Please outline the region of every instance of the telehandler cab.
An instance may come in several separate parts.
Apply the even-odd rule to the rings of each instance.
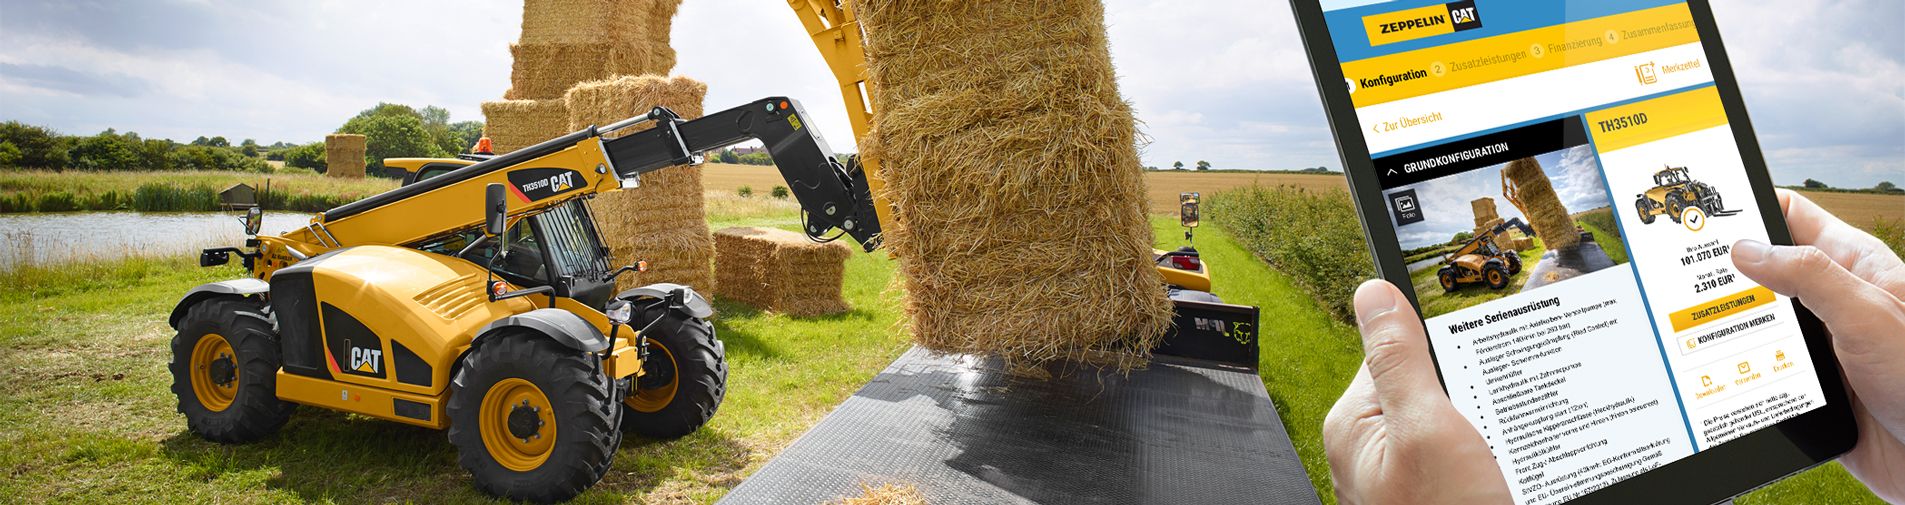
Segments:
[[[837,161],[797,101],[776,96],[686,122],[664,107],[599,129],[592,127],[500,156],[434,160],[437,172],[387,192],[320,213],[304,228],[275,236],[258,234],[258,213],[248,215],[246,246],[203,250],[199,264],[216,267],[239,255],[250,277],[197,286],[171,311],[173,392],[192,432],[224,444],[249,442],[275,433],[299,404],[444,430],[479,489],[502,497],[541,502],[569,499],[601,479],[624,432],[660,439],[685,436],[709,421],[727,390],[724,346],[706,319],[713,313],[708,300],[687,285],[655,284],[613,293],[616,276],[645,269],[645,261],[613,269],[586,202],[596,194],[636,187],[642,173],[701,162],[704,152],[752,139],[761,139],[802,207],[807,235],[820,241],[849,235],[870,251],[879,245],[880,226],[863,172]],[[655,127],[631,133],[632,127],[651,121]]]

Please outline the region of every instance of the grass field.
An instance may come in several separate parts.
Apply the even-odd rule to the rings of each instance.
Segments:
[[[217,209],[217,193],[235,184],[245,183],[261,190],[266,179],[270,180],[273,197],[269,209],[318,212],[395,188],[399,181],[383,178],[342,179],[313,174],[265,174],[219,171],[115,172],[0,170],[0,212],[104,210],[175,211],[208,211]]]
[[[0,368],[8,372],[0,390],[0,454],[0,497],[29,503],[211,502],[230,503],[489,502],[471,487],[443,433],[309,408],[301,409],[278,437],[248,446],[221,446],[189,435],[174,407],[165,365],[172,333],[162,319],[179,295],[195,284],[239,276],[235,267],[199,269],[187,258],[163,258],[0,271]],[[847,265],[846,295],[856,310],[840,316],[799,320],[718,301],[717,332],[727,343],[731,363],[730,394],[711,425],[680,441],[626,440],[609,475],[579,503],[706,503],[733,487],[857,389],[909,345],[899,328],[897,292],[888,288],[895,265],[882,254],[856,254]],[[1360,344],[1353,327],[1331,317],[1288,276],[1267,266],[1217,227],[1200,228],[1196,243],[1213,272],[1215,291],[1228,301],[1260,306],[1264,313],[1262,376],[1309,474],[1326,503],[1334,503],[1320,436],[1321,421],[1361,361]],[[1755,493],[1741,503],[1878,503],[1832,464]],[[708,207],[715,227],[750,224],[787,227],[797,222],[792,202],[712,196]],[[1159,247],[1175,247],[1183,242],[1173,217],[1153,217]]]

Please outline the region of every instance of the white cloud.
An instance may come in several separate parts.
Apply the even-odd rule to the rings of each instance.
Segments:
[[[393,2],[358,0],[227,2],[67,2],[51,0],[6,0],[0,22],[0,119],[17,119],[83,135],[110,127],[161,137],[188,138],[204,135],[295,141],[313,141],[356,112],[382,101],[446,107],[456,119],[480,119],[479,102],[497,99],[508,86],[509,44],[517,38],[522,3],[508,0]],[[1107,0],[1106,19],[1121,90],[1133,104],[1149,142],[1142,157],[1149,166],[1208,159],[1218,168],[1293,168],[1340,165],[1287,3],[1256,0]],[[1714,6],[1777,182],[1792,184],[1809,177],[1847,186],[1869,186],[1881,179],[1905,183],[1905,69],[1899,53],[1905,34],[1892,26],[1905,17],[1905,3],[1889,0],[1799,0],[1775,3],[1721,0]],[[681,60],[675,72],[710,83],[709,106],[717,109],[773,94],[802,99],[837,151],[855,148],[842,102],[827,68],[788,8],[773,0],[689,0],[676,18],[672,39]]]

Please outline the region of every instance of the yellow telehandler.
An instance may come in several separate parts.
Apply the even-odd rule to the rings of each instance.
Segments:
[[[613,292],[616,276],[645,269],[645,261],[614,269],[585,201],[598,194],[638,186],[641,173],[700,162],[702,153],[752,139],[762,140],[803,208],[808,235],[820,241],[849,235],[870,251],[878,245],[880,228],[863,174],[839,163],[795,100],[776,96],[686,122],[664,107],[602,128],[589,128],[503,155],[427,161],[435,171],[396,189],[317,214],[306,227],[279,235],[258,235],[261,213],[248,213],[246,246],[203,250],[199,264],[216,267],[240,256],[249,277],[197,286],[171,310],[173,390],[191,431],[211,441],[238,443],[261,439],[279,429],[299,404],[444,430],[480,489],[502,497],[541,502],[569,499],[601,478],[625,432],[656,438],[681,437],[707,423],[727,390],[724,346],[706,320],[712,313],[710,302],[688,285],[656,284]],[[644,122],[655,127],[616,137]]]

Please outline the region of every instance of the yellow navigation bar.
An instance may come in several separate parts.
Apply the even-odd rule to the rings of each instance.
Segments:
[[[1357,108],[1582,64],[1697,42],[1698,38],[1689,9],[1684,3],[1664,6],[1344,63],[1344,75],[1353,83],[1352,102]],[[1405,14],[1415,10],[1447,8],[1439,5],[1391,14]],[[1366,29],[1371,18],[1365,18]]]
[[[1722,103],[1715,87],[1706,87],[1698,89],[1585,114],[1588,128],[1598,152],[1604,153],[1723,125],[1728,123]]]

